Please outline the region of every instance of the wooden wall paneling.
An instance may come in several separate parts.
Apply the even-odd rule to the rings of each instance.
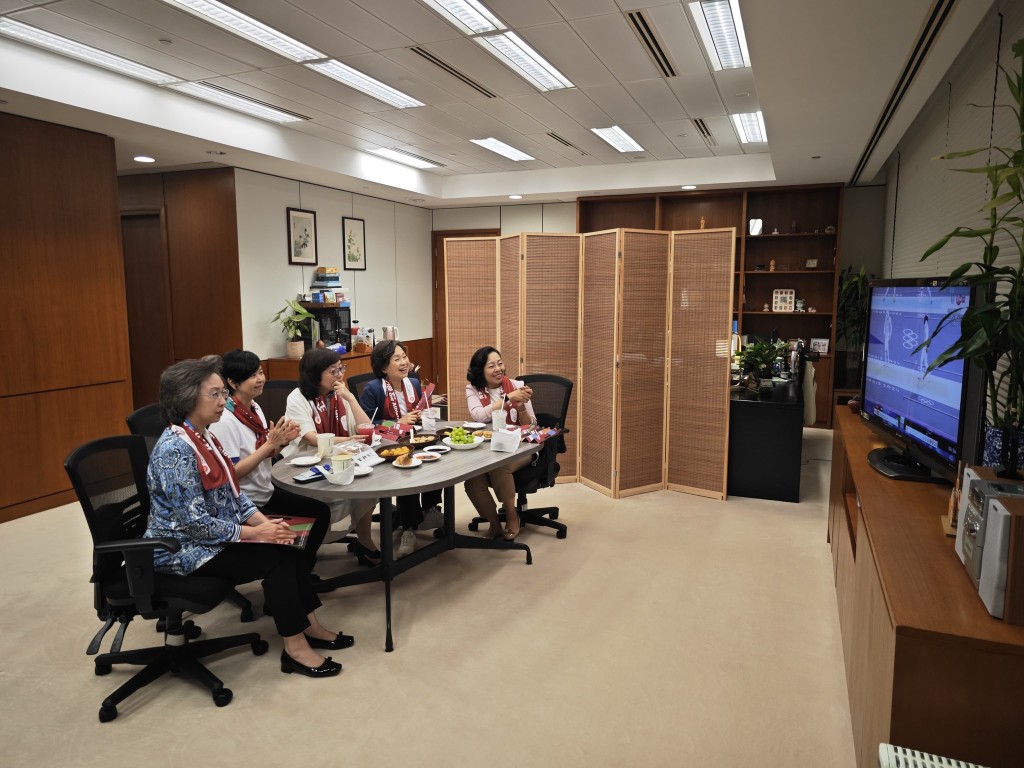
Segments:
[[[664,434],[666,366],[665,362],[667,279],[669,272],[670,232],[627,230],[622,231],[620,294],[621,298],[619,370],[619,397],[617,401],[619,426],[630,436],[643,434],[643,440],[630,439],[627,452],[619,443],[617,489],[620,496],[657,490],[664,487]]]
[[[493,345],[499,333],[498,278],[499,272],[498,237],[479,238],[450,238],[445,240],[446,313],[447,357],[447,371],[449,386],[449,418],[453,420],[466,420],[469,415],[465,397],[466,371],[472,353],[479,347]]]
[[[655,229],[657,211],[656,198],[652,196],[631,197],[623,196],[608,198],[581,198],[578,202],[578,220],[579,232],[592,232],[624,227],[643,229]]]
[[[672,233],[672,290],[669,306],[670,370],[669,374],[670,402],[667,415],[668,488],[721,499],[725,499],[728,444],[730,339],[732,314],[731,306],[736,237],[734,228]]]
[[[4,426],[5,434],[18,435],[17,439],[0,441],[0,466],[4,466],[4,481],[0,486],[0,520],[7,519],[6,508],[28,501],[68,491],[71,487],[62,462],[74,448],[90,440],[111,435],[128,433],[125,418],[131,410],[131,395],[129,381],[115,382],[6,397],[0,397],[0,421]],[[62,357],[65,363],[72,358]]]
[[[0,214],[3,218],[3,235],[0,239],[0,362],[0,396],[11,396],[123,380],[129,377],[128,346],[113,140],[101,135],[7,114],[0,114]]]
[[[434,382],[436,378],[433,369],[433,351],[432,338],[410,340],[402,339],[403,343],[407,346],[409,359],[415,364],[420,364],[419,379]],[[346,376],[353,375],[351,367],[346,362]],[[367,364],[370,359],[367,355]],[[441,394],[440,389],[436,394]]]
[[[126,175],[118,177],[119,204],[121,212],[140,210],[152,211],[161,209],[164,205],[163,173],[147,173],[145,174]]]
[[[241,345],[242,339],[234,170],[230,168],[164,173],[164,188],[167,211],[167,230],[171,269],[171,297],[173,316],[175,359],[197,358],[207,354],[219,354]]]
[[[513,235],[498,238],[499,278],[499,331],[492,345],[500,350],[508,374],[515,377],[524,372],[522,348],[522,318],[524,313],[522,284],[523,280],[523,251],[524,245],[522,235]],[[460,383],[463,388],[466,382],[464,373]]]
[[[575,383],[566,424],[570,432],[566,437],[567,452],[558,460],[561,467],[559,480],[563,482],[575,481],[578,477],[577,456],[577,420],[579,356],[579,320],[581,237],[576,234],[524,234],[525,273],[522,323],[524,368],[521,373],[550,373],[565,377]]]
[[[578,444],[586,448],[579,453],[580,482],[614,498],[617,494],[614,472],[617,464],[619,438],[618,401],[619,385],[616,363],[619,346],[618,298],[619,260],[619,230],[583,234],[582,296],[581,301],[581,373],[577,391],[579,405]]]
[[[696,230],[701,228],[701,219],[704,219],[704,228],[718,228],[735,227],[739,233],[743,231],[743,193],[735,190],[724,194],[694,193],[681,193],[677,195],[660,195],[661,211],[657,226],[663,230]]]

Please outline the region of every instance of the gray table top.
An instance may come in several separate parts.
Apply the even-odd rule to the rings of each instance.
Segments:
[[[306,484],[294,483],[292,477],[306,471],[309,467],[291,465],[288,459],[277,462],[271,471],[274,484],[300,495],[314,497],[327,502],[349,499],[412,495],[453,485],[510,462],[522,454],[537,452],[543,444],[523,442],[516,452],[492,451],[489,441],[469,450],[452,450],[442,455],[440,460],[409,469],[397,468],[390,462],[375,465],[369,475],[358,477],[349,485],[335,485],[326,479]],[[312,446],[291,457],[312,455],[316,452]]]

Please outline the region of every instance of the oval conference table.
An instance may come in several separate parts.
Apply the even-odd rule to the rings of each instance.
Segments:
[[[391,582],[394,577],[448,550],[459,548],[486,549],[513,549],[526,551],[526,564],[532,564],[532,554],[528,546],[518,541],[496,540],[456,533],[454,529],[454,485],[508,463],[520,455],[540,451],[541,443],[522,442],[516,452],[492,451],[488,442],[468,450],[451,450],[436,461],[409,469],[398,468],[387,462],[374,465],[370,474],[357,478],[350,485],[335,485],[326,479],[304,484],[293,482],[293,477],[306,471],[309,467],[290,464],[290,458],[314,455],[315,449],[311,447],[273,465],[272,474],[274,484],[300,495],[316,498],[327,503],[351,499],[379,498],[381,562],[377,566],[322,579],[317,585],[318,591],[325,592],[344,586],[381,581],[385,584],[386,637],[385,650],[390,653],[394,649],[391,616]],[[435,533],[436,540],[398,560],[393,560],[393,543],[391,534],[393,510],[392,497],[417,494],[442,488],[444,527]],[[461,422],[438,422],[438,429],[448,426],[460,426]]]

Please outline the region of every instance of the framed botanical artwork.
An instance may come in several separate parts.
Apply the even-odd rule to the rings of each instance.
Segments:
[[[343,266],[345,270],[366,270],[365,231],[365,223],[363,219],[342,217],[343,235]]]
[[[829,339],[821,338],[810,338],[810,349],[821,354],[827,354],[829,346]]]
[[[294,208],[287,208],[287,224],[289,264],[312,265],[317,265],[317,251],[316,216],[315,211],[311,211]]]

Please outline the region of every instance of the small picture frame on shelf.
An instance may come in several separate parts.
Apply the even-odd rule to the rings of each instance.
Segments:
[[[808,258],[805,263],[805,269],[810,270],[817,269],[818,263],[818,258]]]
[[[824,338],[810,338],[810,349],[821,354],[828,354],[829,340]]]

